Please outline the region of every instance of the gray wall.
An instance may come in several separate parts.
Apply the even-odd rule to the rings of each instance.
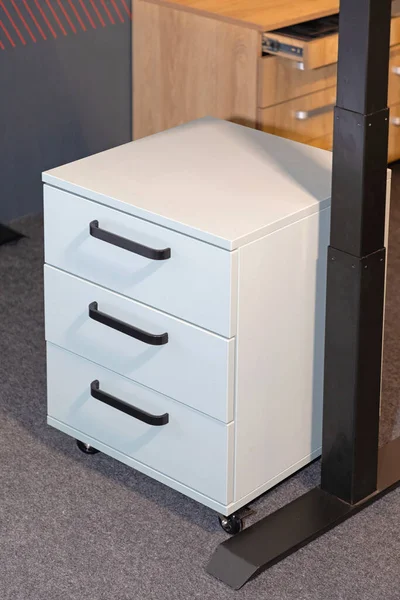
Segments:
[[[0,49],[0,220],[5,223],[17,217],[42,211],[41,171],[48,169],[129,141],[131,136],[131,22],[119,3],[120,12],[124,17],[124,23],[119,22],[114,11],[115,25],[111,24],[103,9],[103,28],[97,19],[96,30],[91,27],[81,10],[82,20],[88,29],[84,32],[75,19],[76,34],[63,22],[67,35],[62,35],[43,0],[38,0],[47,11],[49,21],[57,35],[55,40],[39,18],[39,12],[34,13],[48,40],[43,39],[26,18],[37,41],[33,42],[21,21],[14,20],[27,45],[22,44],[10,22],[7,27],[13,38],[14,48],[0,29],[0,40],[6,50]],[[85,1],[95,23],[96,15],[87,0]],[[7,21],[0,7],[0,18],[7,26]],[[34,10],[34,0],[28,0]],[[110,12],[114,7],[107,1]],[[72,0],[79,9],[78,0]],[[97,0],[99,13],[102,6]],[[55,0],[49,0],[57,7]],[[66,8],[71,5],[64,1]]]

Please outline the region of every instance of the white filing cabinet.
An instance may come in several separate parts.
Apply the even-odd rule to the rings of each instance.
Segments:
[[[48,424],[228,516],[321,454],[326,259],[329,240],[331,153],[218,119],[204,118],[78,161],[44,173],[45,255],[45,311],[48,381]]]

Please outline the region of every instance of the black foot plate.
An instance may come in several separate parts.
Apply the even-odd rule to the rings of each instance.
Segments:
[[[216,550],[207,567],[208,573],[221,580],[234,589],[239,589],[250,579],[259,573],[268,566],[274,564],[332,527],[352,508],[348,505],[325,493],[317,487],[301,497],[222,543]]]
[[[317,487],[219,545],[207,566],[207,572],[234,589],[239,589],[248,581],[309,543],[396,487],[400,482],[400,438],[381,448],[379,455],[379,466],[378,489],[376,493],[356,505],[348,504]]]

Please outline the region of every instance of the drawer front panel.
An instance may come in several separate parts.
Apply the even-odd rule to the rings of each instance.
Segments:
[[[263,34],[263,48],[276,55],[286,59],[302,63],[305,69],[313,69],[336,63],[338,59],[338,34],[334,34],[310,41],[306,41],[293,37],[272,32]]]
[[[234,368],[235,338],[229,340],[186,323],[49,266],[45,266],[45,310],[46,340],[86,358],[224,422],[233,421]]]
[[[390,108],[389,140],[388,147],[388,161],[391,162],[400,159],[400,103]]]
[[[335,86],[337,78],[337,64],[333,64],[319,69],[309,70],[300,70],[299,63],[272,56],[265,56],[259,59],[259,89],[258,104],[260,108],[270,107],[283,102]]]
[[[258,104],[259,108],[267,108],[286,101],[308,95],[321,90],[336,86],[337,76],[337,63],[332,64],[316,69],[309,70],[301,68],[304,64],[293,61],[289,61],[277,56],[267,55],[259,59],[259,85]],[[388,105],[390,106],[400,102],[400,46],[391,47],[390,59]]]
[[[333,130],[331,134],[324,135],[309,142],[308,141],[308,145],[319,148],[325,150],[332,151],[333,145]]]
[[[259,126],[263,131],[304,143],[307,143],[312,140],[332,133],[333,127],[333,108],[336,101],[336,88],[334,87],[281,104],[274,107],[259,110]]]
[[[227,337],[233,337],[236,329],[236,318],[237,252],[229,252],[107,207],[46,185],[44,190],[45,258],[47,263],[190,322]],[[156,250],[170,249],[170,258],[163,260],[155,260],[116,245],[113,240],[117,236],[125,238],[131,249],[132,243]],[[90,224],[97,220],[100,231],[112,236],[112,243],[90,235]]]
[[[53,418],[90,436],[155,470],[226,505],[232,501],[233,424],[227,425],[201,414],[84,359],[52,345],[47,345],[48,391],[48,415]],[[155,426],[148,424],[92,396],[91,383],[98,381],[98,391],[139,410],[139,416],[143,411],[153,417],[167,416],[167,424]]]
[[[400,47],[397,47],[392,50],[390,58],[389,67],[389,76],[388,99],[388,105],[392,106],[400,103]]]

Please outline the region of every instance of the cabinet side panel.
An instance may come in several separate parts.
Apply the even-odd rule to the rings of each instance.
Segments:
[[[236,403],[236,454],[235,502],[270,481],[272,486],[294,471],[293,466],[319,451],[322,437],[322,418],[327,248],[329,243],[330,210],[329,208],[240,249],[239,256],[239,302],[238,315]]]
[[[133,27],[133,138],[138,139],[204,116],[213,116],[255,127],[257,99],[257,63],[261,48],[260,35],[257,31],[140,0],[134,0]]]

